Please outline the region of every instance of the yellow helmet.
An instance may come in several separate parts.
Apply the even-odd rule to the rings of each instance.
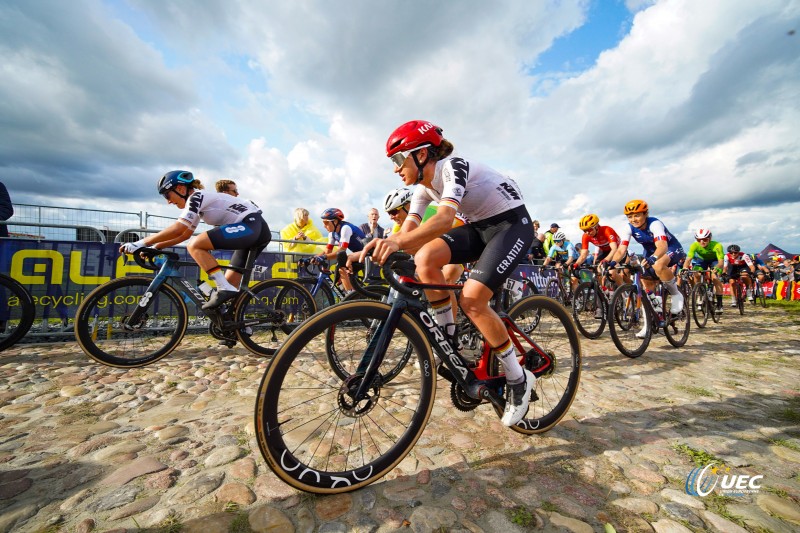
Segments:
[[[579,228],[584,231],[589,229],[599,224],[599,217],[595,214],[589,214],[582,217],[579,222]]]
[[[649,210],[648,204],[644,200],[637,199],[629,201],[625,206],[624,209],[624,214],[627,215],[635,213],[643,213]]]

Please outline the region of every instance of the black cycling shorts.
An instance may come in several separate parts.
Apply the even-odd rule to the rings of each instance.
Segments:
[[[271,233],[268,225],[260,213],[254,213],[245,217],[242,221],[215,227],[207,232],[214,249],[234,250],[230,264],[235,267],[242,268],[246,266],[247,254],[250,248],[258,247],[257,254],[264,250],[271,240]]]
[[[455,264],[475,262],[468,278],[481,282],[494,292],[512,274],[519,263],[524,260],[534,237],[530,217],[524,205],[481,221],[473,222],[452,229],[440,237],[447,243],[451,253],[450,263]]]
[[[742,273],[743,273],[749,276],[751,275],[750,268],[746,265],[728,265],[727,275],[730,278],[740,277]]]

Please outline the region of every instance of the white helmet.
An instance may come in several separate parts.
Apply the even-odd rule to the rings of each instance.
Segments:
[[[559,231],[553,235],[553,240],[556,241],[562,240],[566,240],[566,237],[564,232]]]
[[[388,193],[384,201],[384,208],[387,212],[401,207],[410,201],[413,194],[412,190],[405,188],[399,188]]]
[[[695,231],[695,238],[698,239],[702,239],[709,238],[709,240],[712,236],[712,233],[709,229],[700,228]]]

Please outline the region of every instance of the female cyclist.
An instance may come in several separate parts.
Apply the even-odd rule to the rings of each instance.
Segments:
[[[175,223],[163,230],[138,241],[122,244],[120,252],[132,253],[145,246],[161,249],[186,241],[190,238],[201,221],[217,227],[198,235],[188,243],[187,248],[191,256],[216,284],[217,292],[201,308],[211,309],[237,296],[241,274],[232,270],[225,274],[210,251],[217,249],[235,250],[231,259],[231,265],[240,268],[245,266],[248,249],[258,246],[259,252],[267,246],[271,239],[269,227],[261,215],[261,210],[253,202],[223,193],[203,191],[204,186],[190,171],[174,170],[165,174],[158,182],[158,192],[171,204],[175,205],[182,210]]]
[[[507,380],[506,408],[501,422],[507,426],[515,425],[527,412],[530,395],[535,379],[533,374],[520,366],[504,325],[489,305],[494,290],[501,286],[525,256],[533,237],[531,222],[519,188],[513,180],[478,162],[451,155],[454,147],[442,134],[442,129],[427,121],[410,121],[397,128],[387,139],[386,152],[405,186],[415,186],[408,215],[400,231],[384,239],[375,239],[366,245],[365,251],[373,250],[373,256],[381,265],[395,250],[417,250],[415,256],[418,277],[423,283],[444,284],[445,278],[442,269],[446,264],[476,262],[461,292],[460,303],[462,309],[481,332],[503,365]],[[426,290],[429,301],[436,311],[437,322],[445,327],[448,334],[453,336],[455,328],[452,307],[447,291]],[[426,208],[433,201],[438,202],[437,213],[423,223],[422,219]],[[470,220],[468,224],[453,228],[453,221],[458,210]]]

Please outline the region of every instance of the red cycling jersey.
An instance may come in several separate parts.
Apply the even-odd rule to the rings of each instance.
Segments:
[[[586,249],[590,243],[599,248],[600,252],[606,252],[610,251],[610,243],[613,242],[619,244],[620,240],[618,235],[612,227],[608,226],[598,226],[595,234],[592,238],[588,233],[584,233],[582,239],[582,249]]]

